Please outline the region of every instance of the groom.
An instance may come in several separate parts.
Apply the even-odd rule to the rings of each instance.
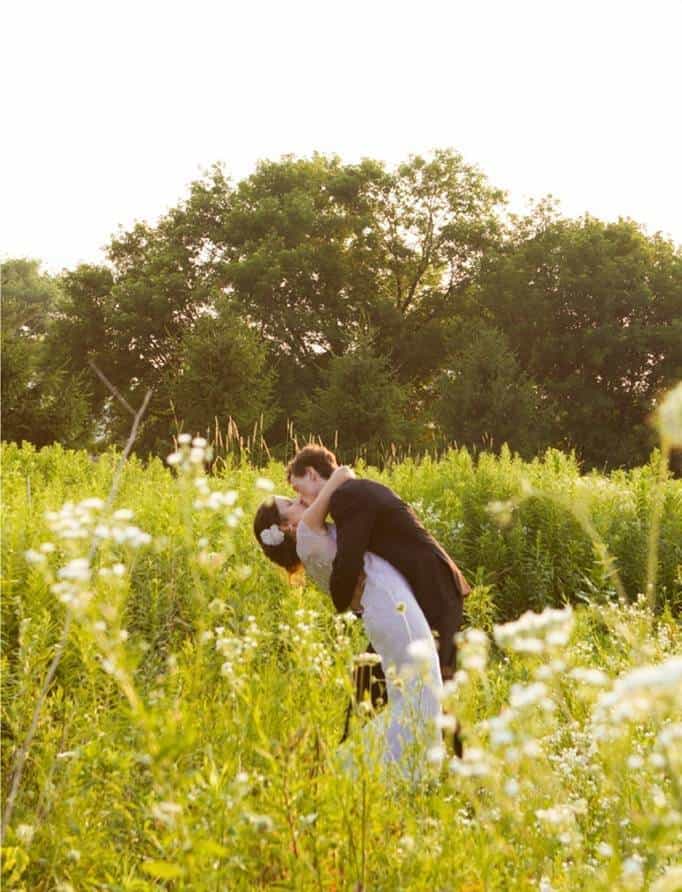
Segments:
[[[331,498],[329,510],[336,525],[337,537],[337,550],[331,578],[331,595],[338,612],[349,609],[354,593],[363,573],[364,553],[370,551],[387,560],[406,578],[436,638],[443,680],[452,678],[455,669],[456,649],[454,637],[461,624],[464,598],[471,590],[462,573],[442,547],[424,528],[410,507],[386,486],[367,479],[352,479],[341,485]],[[288,466],[288,481],[304,502],[312,502],[337,465],[335,455],[324,447],[308,445],[297,453]]]

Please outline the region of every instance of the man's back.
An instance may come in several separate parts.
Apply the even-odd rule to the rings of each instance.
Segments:
[[[408,581],[429,622],[433,624],[444,614],[461,604],[461,598],[471,590],[460,571],[439,543],[428,533],[409,506],[387,487],[373,481],[358,479],[343,484],[332,497],[330,506],[332,516],[336,522],[339,547],[331,582],[332,594],[336,605],[341,609],[357,574],[356,569],[365,551],[372,551],[387,560],[401,572]]]

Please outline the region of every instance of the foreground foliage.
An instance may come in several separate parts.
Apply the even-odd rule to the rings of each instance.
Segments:
[[[554,450],[529,464],[504,452],[499,458],[452,451],[442,462],[403,463],[381,476],[417,509],[477,585],[468,603],[469,630],[463,639],[460,671],[447,690],[444,707],[465,726],[466,758],[452,762],[446,750],[429,752],[430,776],[388,782],[368,767],[354,780],[343,774],[336,755],[349,688],[349,664],[366,643],[357,622],[335,615],[327,598],[310,586],[291,585],[264,561],[251,536],[249,520],[256,503],[274,486],[284,491],[284,467],[272,463],[265,476],[247,465],[224,465],[205,475],[203,443],[181,445],[174,467],[130,460],[114,505],[106,502],[118,456],[110,452],[93,462],[85,452],[4,447],[3,624],[3,800],[6,804],[15,760],[31,724],[49,662],[62,639],[66,644],[38,721],[4,843],[5,886],[27,889],[387,889],[671,889],[682,819],[682,642],[677,618],[682,600],[682,484],[662,478],[656,454],[649,466],[606,476],[580,476],[573,460]],[[656,590],[644,591],[653,515],[660,516]]]

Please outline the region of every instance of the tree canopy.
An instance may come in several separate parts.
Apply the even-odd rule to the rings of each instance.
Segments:
[[[153,395],[138,447],[142,452],[164,452],[179,429],[206,434],[216,422],[248,429],[257,423],[273,448],[287,440],[292,419],[301,436],[313,433],[339,445],[342,456],[375,459],[388,445],[423,444],[438,437],[474,447],[509,445],[527,456],[548,445],[574,448],[588,466],[634,465],[645,459],[655,440],[646,420],[659,394],[682,376],[682,255],[679,246],[629,220],[565,219],[549,201],[540,202],[525,217],[506,214],[505,194],[456,152],[441,149],[427,158],[414,156],[392,169],[372,159],[348,165],[335,156],[288,157],[260,163],[251,175],[234,184],[218,164],[190,186],[187,195],[154,225],[141,222],[111,238],[105,265],[82,265],[57,277],[41,274],[37,260],[10,260],[3,264],[3,437],[96,446],[123,438],[129,415],[93,370],[94,364],[132,406],[151,388]]]

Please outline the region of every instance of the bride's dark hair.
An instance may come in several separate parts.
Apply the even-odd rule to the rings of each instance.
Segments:
[[[291,576],[301,569],[301,562],[296,551],[295,536],[289,531],[283,531],[284,539],[279,545],[269,545],[264,543],[261,538],[262,531],[274,525],[279,526],[282,521],[275,499],[271,498],[262,503],[259,507],[254,518],[253,530],[258,542],[266,556],[272,561],[285,569]]]

